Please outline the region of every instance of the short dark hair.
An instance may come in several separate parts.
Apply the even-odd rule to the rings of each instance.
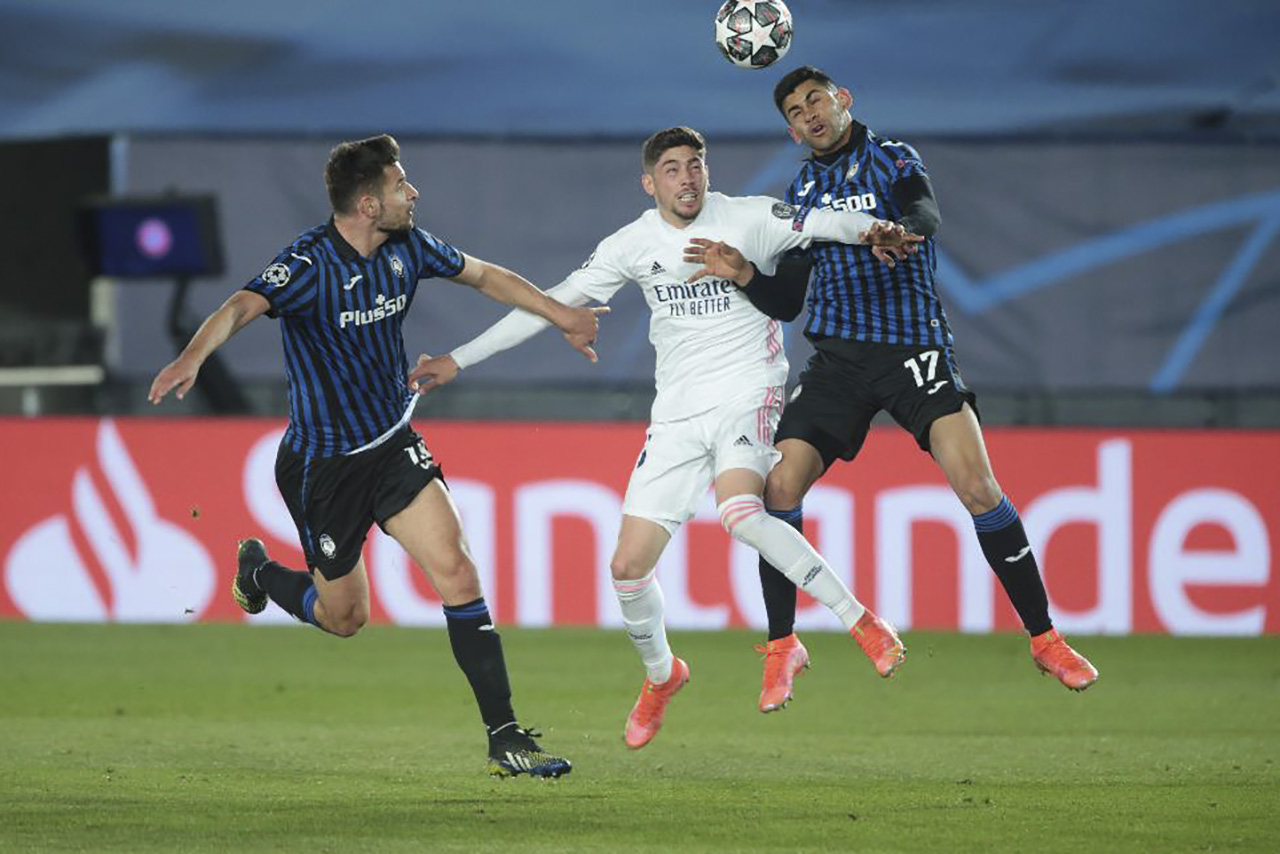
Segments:
[[[785,99],[804,83],[810,81],[815,81],[831,90],[838,88],[830,76],[821,70],[813,66],[806,65],[795,69],[781,78],[775,86],[773,96],[776,108],[785,117],[783,106]]]
[[[395,164],[399,158],[399,147],[397,141],[387,133],[365,139],[340,143],[330,153],[325,169],[325,181],[332,207],[336,213],[350,213],[357,198],[365,192],[372,192],[376,194],[380,191],[385,167]]]
[[[706,145],[704,138],[698,131],[688,127],[680,126],[657,131],[644,141],[642,148],[642,164],[644,172],[651,173],[663,154],[673,148],[685,146],[691,147],[701,156],[705,157]]]

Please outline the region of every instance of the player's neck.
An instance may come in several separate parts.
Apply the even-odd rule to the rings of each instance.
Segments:
[[[833,146],[823,150],[812,149],[813,153],[818,158],[828,157],[840,151],[850,143],[854,130],[854,124],[851,119],[844,132]]]
[[[368,224],[355,218],[335,215],[334,220],[334,226],[345,241],[362,256],[368,258],[388,239],[387,233],[378,229],[370,223]]]
[[[666,210],[659,208],[659,216],[669,225],[678,229],[684,229],[693,223],[695,220],[686,219]]]
[[[659,215],[665,223],[677,229],[683,230],[697,221],[706,207],[707,201],[705,194],[702,203],[692,218],[685,218],[670,210],[661,206],[656,206]]]

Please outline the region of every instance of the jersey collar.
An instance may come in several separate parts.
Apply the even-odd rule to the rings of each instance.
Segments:
[[[345,262],[351,262],[361,258],[357,250],[348,243],[335,226],[332,214],[325,226],[325,232],[341,259]]]
[[[349,244],[337,229],[332,214],[325,226],[325,232],[341,259],[345,262],[352,262],[358,260],[365,260],[355,248]],[[405,232],[398,232],[389,234],[387,240],[376,250],[371,258],[376,257],[383,247],[407,241],[408,235],[407,229]]]

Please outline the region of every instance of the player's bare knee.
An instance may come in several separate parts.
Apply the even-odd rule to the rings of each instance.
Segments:
[[[345,621],[336,621],[334,626],[329,627],[329,632],[334,635],[341,638],[347,638],[354,637],[358,632],[361,626]]]
[[[447,559],[433,563],[432,579],[442,595],[457,601],[471,601],[482,596],[478,573],[474,564],[464,553],[458,552]]]
[[[446,559],[435,562],[434,566],[435,574],[443,580],[455,583],[462,583],[466,579],[475,575],[474,565],[465,555],[458,553]]]
[[[616,580],[636,580],[644,577],[653,568],[638,555],[621,552],[615,552],[610,563],[611,576]]]
[[[799,479],[781,472],[776,468],[770,474],[766,482],[764,498],[764,503],[770,510],[785,511],[793,510],[801,504],[804,496],[803,485]]]
[[[1002,492],[996,480],[992,476],[980,473],[964,477],[955,483],[955,492],[968,511],[973,515],[979,515],[988,512],[998,506],[1003,496]]]
[[[345,638],[355,636],[367,622],[369,618],[369,609],[367,605],[357,605],[337,615],[329,615],[326,627],[332,634]]]
[[[632,580],[642,576],[634,574],[637,562],[623,554],[615,553],[610,562],[610,569],[613,579],[618,580]]]

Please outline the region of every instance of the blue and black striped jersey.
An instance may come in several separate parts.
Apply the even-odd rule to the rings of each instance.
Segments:
[[[812,338],[834,337],[891,344],[951,346],[952,340],[947,320],[933,283],[936,264],[935,240],[931,236],[919,245],[919,251],[891,269],[876,259],[867,246],[815,242],[808,252],[813,264],[813,277],[809,287],[806,336]],[[798,208],[798,220],[817,207],[866,212],[878,218],[896,221],[903,215],[894,201],[893,184],[901,179],[928,174],[919,155],[910,145],[879,137],[855,121],[850,141],[833,156],[807,158],[786,194],[786,201]]]
[[[337,231],[332,221],[305,232],[275,258],[267,268],[244,287],[270,301],[269,316],[280,318],[291,415],[284,442],[297,453],[325,457],[360,451],[406,419],[416,399],[406,385],[408,366],[402,335],[402,321],[421,278],[455,276],[463,270],[464,260],[458,249],[415,227],[384,242],[370,258],[363,258]]]

